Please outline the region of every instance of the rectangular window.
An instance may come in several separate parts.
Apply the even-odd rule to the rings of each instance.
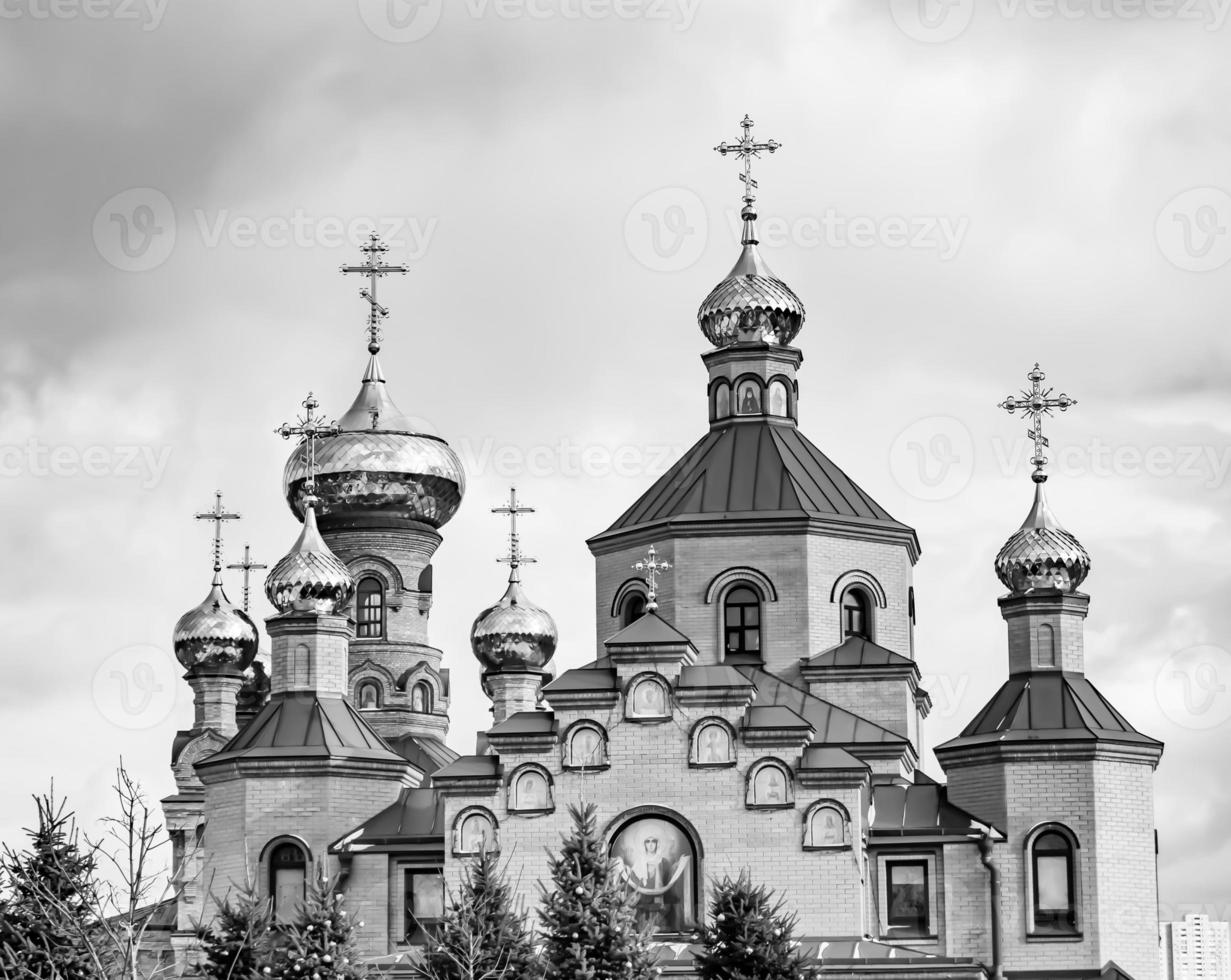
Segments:
[[[421,869],[405,871],[405,940],[412,943],[424,943],[443,917],[445,908],[445,888],[443,875],[440,869]]]
[[[928,870],[926,861],[886,861],[886,888],[887,910],[886,923],[894,932],[905,931],[913,935],[928,935],[930,914],[929,906]]]
[[[357,608],[357,636],[361,638],[380,638],[383,634],[382,611],[382,593],[376,589],[360,593]]]

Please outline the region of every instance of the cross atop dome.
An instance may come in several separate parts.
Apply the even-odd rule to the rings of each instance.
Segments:
[[[1042,471],[1047,461],[1042,451],[1050,444],[1042,430],[1042,417],[1052,415],[1052,410],[1058,408],[1062,413],[1078,403],[1064,392],[1052,398],[1053,388],[1042,389],[1042,384],[1046,376],[1036,361],[1035,367],[1025,376],[1031,383],[1030,390],[1021,390],[1019,398],[1008,397],[997,405],[1012,414],[1020,409],[1031,424],[1027,431],[1034,443],[1034,455],[1031,461],[1034,466],[1032,480],[1037,483],[1044,483],[1048,476]]]
[[[193,515],[198,520],[211,520],[214,524],[214,539],[212,548],[213,560],[213,569],[215,573],[220,573],[222,566],[222,538],[221,531],[223,522],[241,519],[240,513],[225,513],[222,502],[222,491],[218,489],[215,493],[214,506],[212,510]]]
[[[534,513],[535,508],[519,504],[515,486],[510,486],[508,502],[500,506],[492,508],[492,513],[508,515],[510,524],[509,541],[509,550],[507,556],[498,557],[496,561],[510,565],[510,581],[517,581],[519,577],[517,571],[521,565],[535,563],[536,559],[522,555],[517,527],[518,515]]]
[[[752,223],[757,216],[753,205],[755,200],[755,190],[758,185],[751,173],[751,161],[753,157],[759,157],[762,152],[774,153],[783,145],[772,139],[761,143],[756,142],[752,136],[753,120],[746,114],[740,124],[743,130],[743,134],[740,140],[730,145],[725,141],[713,148],[725,157],[729,154],[734,154],[742,160],[743,170],[738,176],[744,186],[742,217],[744,222],[743,244],[755,243],[755,233]]]
[[[634,570],[646,572],[647,599],[645,608],[647,612],[654,612],[658,609],[657,596],[657,574],[672,567],[670,562],[657,560],[655,547],[651,543],[646,558],[636,562],[631,566]]]
[[[361,249],[365,257],[365,263],[358,265],[342,265],[339,270],[344,274],[359,274],[367,277],[369,281],[368,287],[361,289],[359,294],[369,303],[369,309],[367,329],[369,336],[368,350],[373,356],[380,351],[381,332],[380,327],[381,321],[389,315],[389,310],[377,302],[377,280],[391,273],[407,274],[409,270],[408,266],[401,264],[386,264],[382,258],[389,248],[374,231]]]
[[[341,430],[336,422],[325,423],[314,414],[320,405],[311,391],[302,403],[305,410],[304,414],[297,418],[297,425],[284,423],[273,431],[285,439],[295,435],[301,436],[306,444],[306,476],[304,488],[310,499],[314,499],[316,468],[316,441],[327,435],[337,435]]]

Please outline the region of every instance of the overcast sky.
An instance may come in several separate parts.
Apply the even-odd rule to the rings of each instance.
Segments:
[[[337,271],[374,222],[412,272],[381,290],[391,311],[382,358],[395,401],[448,438],[468,468],[468,494],[437,555],[432,634],[453,674],[452,746],[466,752],[489,717],[466,636],[474,615],[501,595],[503,523],[488,512],[514,481],[539,514],[525,521],[526,588],[559,622],[561,669],[595,656],[592,563],[583,539],[603,529],[706,429],[705,380],[695,308],[737,255],[738,168],[710,148],[737,137],[744,112],[785,149],[758,164],[764,256],[806,303],[800,425],[813,440],[919,538],[917,656],[935,704],[927,745],[955,735],[1005,678],[1007,658],[991,558],[1030,506],[1025,423],[995,408],[1036,361],[1079,406],[1052,422],[1052,506],[1093,555],[1086,663],[1093,682],[1141,730],[1168,744],[1155,785],[1164,917],[1196,909],[1231,916],[1231,785],[1226,778],[1231,712],[1229,300],[1231,296],[1231,61],[1225,0],[971,2],[707,3],[684,0],[499,0],[165,4],[158,0],[2,0],[0,13],[0,136],[4,207],[0,231],[0,550],[2,838],[13,840],[51,776],[87,818],[105,810],[110,771],[121,754],[154,798],[171,792],[170,738],[192,721],[191,694],[170,656],[170,629],[209,587],[209,528],[192,519],[219,486],[246,520],[227,530],[228,561],[248,542],[271,565],[298,533],[279,488],[288,445],[272,433],[312,388],[332,416],[349,406],[365,365],[362,300]]]

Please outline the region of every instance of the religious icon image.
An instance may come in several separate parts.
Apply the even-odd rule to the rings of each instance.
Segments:
[[[602,738],[596,730],[587,726],[575,731],[570,741],[570,764],[574,766],[590,766],[599,764],[603,761],[602,756]]]
[[[364,683],[360,689],[360,709],[374,709],[379,706],[378,699],[379,698],[377,686],[372,683]]]
[[[787,390],[785,384],[781,381],[776,380],[769,386],[769,411],[772,416],[784,417],[788,416],[787,403]]]
[[[724,383],[718,387],[715,397],[715,417],[721,419],[730,415],[731,401],[731,394],[729,386]]]
[[[749,414],[758,414],[761,410],[761,393],[759,384],[751,380],[747,380],[739,384],[737,396],[738,413],[742,415]]]
[[[515,808],[521,810],[543,810],[548,808],[548,786],[546,778],[536,770],[528,770],[519,776],[515,784]]]
[[[490,848],[494,845],[494,830],[490,820],[484,813],[472,813],[464,819],[459,832],[459,849],[461,853],[474,854]]]
[[[637,684],[633,692],[633,715],[641,717],[662,717],[667,714],[665,696],[662,686],[658,682],[651,680],[644,680]]]
[[[412,688],[411,707],[412,711],[422,713],[427,710],[427,700],[425,688],[421,684],[417,684]]]
[[[698,743],[697,762],[704,764],[720,764],[730,761],[730,735],[725,726],[717,724],[711,724],[703,727],[698,734]]]
[[[840,812],[832,806],[822,806],[814,811],[811,818],[812,842],[814,846],[842,846],[845,842],[844,826],[845,822]]]
[[[756,771],[752,783],[752,803],[762,805],[785,804],[789,802],[787,795],[788,789],[787,783],[782,771],[777,765],[767,764]]]
[[[695,921],[693,885],[693,848],[687,837],[679,827],[669,821],[658,818],[643,818],[626,825],[613,839],[610,852],[622,877],[637,894],[636,906],[638,926],[650,926],[655,932],[672,933],[682,932]]]

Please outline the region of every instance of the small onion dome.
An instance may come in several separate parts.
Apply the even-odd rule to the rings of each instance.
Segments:
[[[465,489],[465,473],[458,455],[422,420],[405,415],[391,400],[377,357],[372,355],[356,401],[338,421],[339,433],[321,439],[316,448],[315,488],[318,515],[326,525],[393,516],[424,523],[437,530],[450,520],[459,508]],[[283,490],[290,507],[299,519],[304,518],[307,471],[307,448],[302,442],[292,452],[284,469]]]
[[[755,241],[746,241],[738,261],[726,278],[716,285],[700,306],[697,316],[699,325],[706,338],[718,349],[740,342],[763,342],[788,346],[803,327],[805,312],[801,299],[787,285],[773,274],[760,255]]]
[[[281,612],[297,611],[333,614],[346,605],[355,590],[355,581],[347,568],[330,550],[318,531],[313,500],[309,497],[302,530],[292,550],[275,565],[266,578],[265,591],[271,603]]]
[[[223,591],[220,572],[216,570],[209,594],[203,602],[180,617],[173,630],[173,649],[181,665],[190,670],[197,667],[232,667],[239,673],[250,666],[256,656],[259,640],[256,626],[246,614],[232,605]]]
[[[557,627],[551,615],[527,599],[517,578],[514,574],[505,593],[499,602],[482,612],[475,620],[470,633],[472,651],[485,670],[542,670],[554,656],[558,638]]]
[[[995,570],[1000,581],[1015,594],[1041,589],[1054,589],[1066,592],[1075,591],[1088,575],[1091,564],[1090,556],[1074,535],[1062,527],[1049,507],[1043,489],[1043,480],[1036,480],[1034,503],[1021,528],[1012,535],[1001,549],[995,560]]]

